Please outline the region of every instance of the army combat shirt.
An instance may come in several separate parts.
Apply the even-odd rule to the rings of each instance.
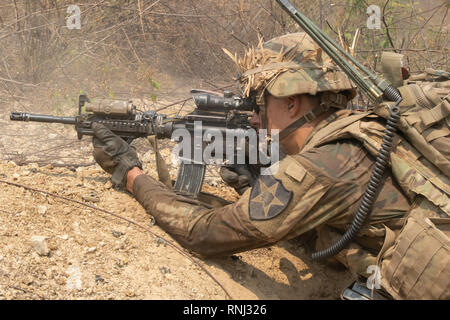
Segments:
[[[356,139],[348,138],[330,142],[307,150],[295,155],[288,155],[278,162],[273,175],[261,175],[253,186],[246,191],[237,202],[221,207],[211,209],[194,200],[175,194],[161,183],[146,175],[138,176],[133,185],[133,193],[142,206],[154,217],[158,225],[170,234],[183,246],[205,256],[230,254],[269,245],[281,240],[291,239],[312,230],[325,225],[342,232],[349,228],[369,180],[375,159]],[[382,223],[404,216],[411,206],[389,173],[374,205],[369,223],[360,234],[359,243],[378,251],[382,244]],[[378,242],[364,242],[364,234],[374,237],[379,236]]]

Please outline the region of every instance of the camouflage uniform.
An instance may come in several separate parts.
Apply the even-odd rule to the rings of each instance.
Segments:
[[[372,145],[366,141],[378,141],[382,135],[384,120],[375,115],[367,113],[352,114],[350,110],[336,110],[326,119],[320,122],[309,135],[301,151],[295,155],[288,155],[279,161],[279,170],[274,175],[260,176],[253,188],[247,190],[236,203],[211,209],[194,200],[175,194],[161,183],[146,175],[137,176],[133,186],[133,192],[136,198],[156,220],[158,225],[169,233],[183,246],[203,255],[217,255],[230,254],[273,244],[281,240],[291,239],[316,229],[318,237],[316,244],[318,250],[332,245],[348,229],[359,204],[371,174],[377,142]],[[257,51],[247,52],[245,59],[233,58],[241,70],[244,95],[266,90],[278,97],[307,93],[314,95],[323,91],[321,105],[328,107],[343,107],[354,95],[353,86],[305,34],[294,34],[265,43],[266,52]],[[421,201],[407,195],[390,172],[374,205],[370,219],[353,243],[334,257],[359,275],[366,275],[367,266],[381,263],[378,255],[381,249],[386,261],[391,261],[397,252],[384,248],[388,238],[396,238],[406,223],[405,216],[414,208],[419,210],[422,216],[432,218],[448,217],[449,205],[445,194],[438,194],[428,190]],[[395,298],[428,297],[449,298],[448,279],[448,263],[444,262],[444,269],[427,272],[423,265],[413,280],[393,276],[395,270],[390,273],[391,283],[382,283]],[[443,239],[442,246],[436,245],[433,253],[448,262],[448,244]],[[423,281],[441,285],[430,295],[421,293]],[[428,191],[436,201],[430,206],[425,195]],[[440,143],[449,148],[448,137],[440,136]],[[407,226],[411,229],[419,223],[410,222]],[[415,269],[398,269],[415,274]],[[425,280],[419,282],[420,274],[426,274]],[[302,51],[298,45],[300,37],[303,44]],[[382,267],[389,271],[392,265]],[[436,210],[436,204],[442,208]]]
[[[210,209],[193,200],[176,195],[151,177],[143,175],[136,178],[132,189],[136,198],[155,218],[158,224],[184,246],[204,255],[230,254],[272,244],[278,241],[293,238],[316,228],[326,225],[340,231],[347,229],[352,219],[369,179],[374,159],[362,146],[360,142],[350,139],[342,139],[295,155],[287,156],[279,162],[278,172],[272,176],[261,176],[254,188],[246,191],[236,203],[220,208]],[[381,223],[397,218],[401,218],[410,208],[408,201],[389,176],[375,204],[371,219],[371,225],[361,232],[361,238],[356,241],[373,251],[374,255],[363,257],[369,261],[367,265],[374,264],[375,253],[380,249],[383,241],[384,231]],[[339,111],[318,126],[327,125],[338,117],[344,118],[349,115],[349,111]],[[348,257],[351,261],[342,260],[347,266],[354,265],[358,272],[365,269],[363,265],[354,262],[358,257]]]

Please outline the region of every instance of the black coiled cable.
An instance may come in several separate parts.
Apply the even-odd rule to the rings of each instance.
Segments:
[[[397,126],[400,115],[400,109],[398,106],[402,100],[401,94],[395,87],[390,86],[384,91],[384,96],[391,101],[395,101],[395,103],[389,110],[389,116],[386,127],[385,134],[382,140],[381,148],[376,158],[373,171],[355,216],[350,227],[345,233],[342,238],[329,248],[312,254],[312,259],[316,260],[328,258],[337,254],[349,244],[360,231],[364,223],[370,215],[372,207],[377,197],[385,171],[389,163],[389,156],[392,146],[392,141],[397,130]]]

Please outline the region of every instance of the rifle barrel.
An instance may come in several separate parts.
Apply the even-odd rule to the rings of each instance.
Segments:
[[[70,124],[74,125],[77,122],[75,117],[63,117],[47,115],[35,114],[26,113],[18,112],[11,112],[10,116],[10,120],[17,121],[31,121],[35,122],[54,123]]]

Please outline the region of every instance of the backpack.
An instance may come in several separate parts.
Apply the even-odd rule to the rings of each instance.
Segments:
[[[450,128],[449,116],[450,110],[450,81],[428,81],[416,78],[398,88],[404,99],[400,105],[401,115],[393,149],[390,154],[390,167],[394,178],[411,203],[410,213],[403,219],[402,229],[395,232],[385,226],[385,238],[383,246],[377,257],[377,262],[381,269],[381,282],[383,289],[397,299],[450,299]],[[355,138],[375,157],[381,147],[385,127],[380,117],[387,119],[389,115],[388,109],[394,102],[382,102],[370,113],[353,113],[349,110],[339,110],[328,123],[317,128],[304,146],[302,152],[323,144],[342,139]]]
[[[450,80],[440,82],[414,82],[398,88],[403,98],[400,108],[401,116],[399,122],[399,129],[407,140],[430,162],[448,177],[450,177],[450,144],[448,144],[448,137],[450,134]],[[392,102],[386,102],[377,106],[374,111],[378,115],[387,119],[389,114],[389,107],[395,103]],[[436,143],[436,139],[441,139],[441,143]],[[447,139],[447,145],[443,142]]]

